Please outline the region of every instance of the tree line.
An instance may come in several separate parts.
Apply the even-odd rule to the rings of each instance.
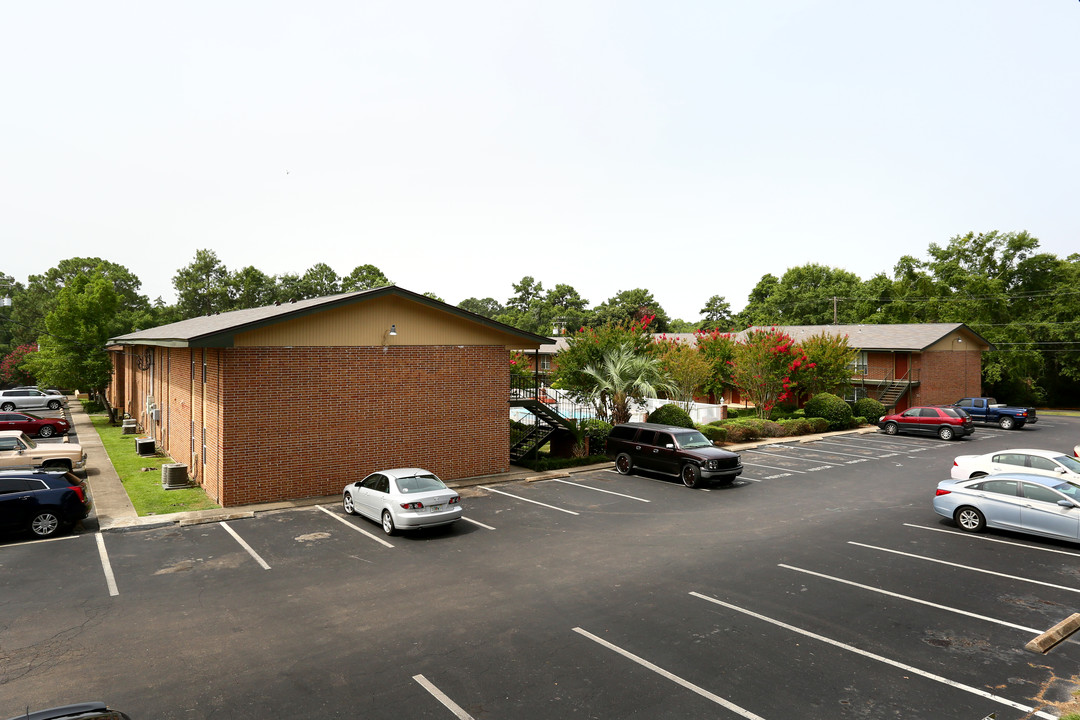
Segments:
[[[1077,405],[1080,399],[1080,253],[1063,258],[1039,251],[1039,241],[1026,232],[992,232],[956,236],[944,244],[931,243],[924,259],[904,254],[889,273],[881,272],[865,281],[847,270],[812,263],[789,268],[781,275],[765,274],[750,293],[745,308],[734,314],[725,296],[717,292],[704,301],[698,320],[671,319],[648,288],[629,288],[594,306],[573,287],[564,283],[545,286],[532,275],[511,284],[512,293],[505,299],[468,297],[457,305],[465,310],[541,335],[568,334],[649,319],[651,332],[736,331],[750,326],[964,322],[996,347],[983,358],[984,391],[1015,403]],[[110,369],[103,343],[110,337],[198,316],[388,285],[392,281],[375,265],[361,265],[341,277],[326,263],[317,263],[302,273],[268,274],[252,266],[230,271],[211,250],[199,250],[192,261],[173,276],[177,302],[151,301],[140,292],[141,281],[124,266],[102,258],[68,258],[39,275],[0,291],[13,299],[10,306],[0,308],[0,383],[35,381],[65,387],[105,387]]]

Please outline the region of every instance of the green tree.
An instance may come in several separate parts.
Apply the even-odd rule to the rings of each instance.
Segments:
[[[850,346],[847,336],[824,332],[808,338],[801,343],[801,349],[807,360],[794,359],[792,371],[798,371],[800,394],[804,397],[811,397],[821,393],[844,394],[844,390],[850,387],[852,374],[852,366],[858,354],[858,350]]]
[[[504,306],[494,299],[489,297],[481,299],[470,297],[459,303],[457,307],[489,319],[495,319],[505,311]]]
[[[663,333],[670,331],[670,318],[648,290],[639,288],[619,292],[619,293],[595,308],[592,320],[594,327],[608,324],[640,322],[645,318],[652,318],[650,325],[653,332]]]
[[[308,269],[300,279],[300,286],[304,299],[309,298],[323,297],[338,294],[341,289],[341,282],[336,272],[328,265],[324,263],[317,263]]]
[[[275,279],[253,266],[249,265],[236,272],[231,273],[228,280],[228,291],[231,309],[247,309],[267,306],[273,304],[277,298],[277,285]]]
[[[115,333],[117,312],[121,305],[121,298],[102,266],[91,272],[83,273],[73,278],[59,293],[53,308],[45,318],[46,332],[42,334],[38,351],[27,360],[26,365],[40,383],[67,388],[84,388],[100,392],[111,379],[112,365],[105,347],[107,339]]]
[[[702,386],[704,391],[717,399],[721,398],[732,384],[736,351],[736,343],[734,335],[715,330],[709,331],[699,331],[695,333],[697,348],[709,365],[709,374]]]
[[[605,420],[610,417],[613,425],[630,421],[630,401],[642,402],[645,398],[656,398],[660,392],[674,392],[675,388],[664,375],[657,357],[636,351],[632,343],[627,342],[604,353],[601,364],[584,367],[583,372],[591,383],[591,395],[597,399],[598,407],[603,409],[600,419]]]
[[[183,319],[192,318],[230,310],[232,306],[230,295],[230,273],[226,267],[212,250],[201,249],[196,251],[195,258],[191,263],[177,271],[172,280],[178,299],[178,306]]]
[[[371,264],[365,264],[354,268],[350,274],[342,279],[341,288],[343,292],[348,292],[373,289],[393,284],[380,269]]]
[[[651,345],[650,350],[659,360],[664,375],[668,378],[673,389],[672,399],[685,411],[689,412],[694,403],[694,397],[711,376],[711,365],[696,345],[685,344],[674,338],[660,337]]]
[[[722,329],[730,329],[734,321],[730,305],[722,295],[712,295],[700,311],[702,319],[698,327],[703,330]]]
[[[599,413],[607,413],[609,409],[594,396],[594,382],[584,371],[588,366],[599,367],[604,363],[604,357],[624,345],[628,345],[638,354],[645,355],[652,340],[648,323],[609,324],[598,328],[585,328],[568,336],[565,348],[557,353],[554,359],[552,377],[552,386],[567,391],[577,402],[592,402]],[[601,414],[600,418],[607,418],[606,414]]]

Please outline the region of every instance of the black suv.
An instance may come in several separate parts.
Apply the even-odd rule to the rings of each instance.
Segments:
[[[730,484],[742,471],[742,463],[738,454],[719,449],[698,430],[647,423],[626,423],[613,427],[607,441],[606,454],[615,459],[615,466],[620,474],[629,474],[636,467],[649,470],[679,476],[687,487],[695,488],[705,481],[715,480],[723,484]]]
[[[87,487],[82,479],[69,472],[62,472],[38,470],[34,471],[0,471],[0,531],[31,531],[36,538],[47,538],[87,517],[92,507],[92,503]]]

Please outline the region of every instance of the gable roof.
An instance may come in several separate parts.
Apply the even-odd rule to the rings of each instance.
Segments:
[[[908,324],[822,325],[788,326],[757,326],[732,334],[736,341],[744,341],[749,330],[765,330],[775,328],[788,334],[797,343],[823,333],[848,337],[849,345],[856,349],[870,351],[922,351],[954,332],[963,331],[991,349],[995,349],[991,343],[963,323],[914,323]],[[540,354],[556,354],[567,346],[567,337],[562,336],[548,339],[539,349]],[[697,336],[693,333],[654,334],[654,339],[661,336],[687,344],[695,344]]]
[[[146,345],[176,347],[231,347],[237,334],[380,297],[391,296],[401,297],[515,337],[530,344],[541,344],[549,342],[548,338],[530,333],[393,285],[378,288],[247,309],[237,310],[194,318],[114,337],[108,341],[108,345]]]

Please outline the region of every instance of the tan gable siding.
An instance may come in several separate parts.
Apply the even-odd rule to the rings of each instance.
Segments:
[[[344,347],[457,345],[478,346],[519,346],[522,341],[504,333],[433,308],[395,296],[384,296],[286,321],[266,327],[237,334],[234,340],[234,347]],[[397,335],[392,337],[387,334],[392,324],[396,327]]]

